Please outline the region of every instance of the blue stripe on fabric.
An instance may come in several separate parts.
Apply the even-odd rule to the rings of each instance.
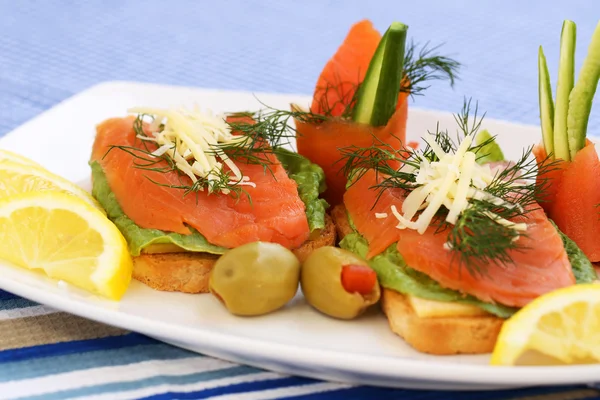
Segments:
[[[285,387],[300,386],[319,383],[319,381],[307,378],[293,377],[264,380],[237,384],[191,392],[167,392],[146,397],[138,400],[167,400],[175,398],[180,400],[193,399],[203,399],[218,395],[242,393],[274,389]]]
[[[485,398],[487,400],[502,400],[519,396],[534,396],[548,394],[556,394],[568,391],[585,389],[581,386],[543,387],[524,388],[516,390],[478,391],[443,391],[421,390],[409,390],[362,386],[353,387],[316,393],[300,395],[291,397],[286,397],[286,400],[344,400],[367,399],[389,400],[398,399],[411,399],[428,400],[439,399],[450,400],[454,399],[469,400],[477,400]]]
[[[1,290],[0,291],[0,301],[9,300],[17,297],[19,297],[11,293]]]
[[[30,307],[39,305],[39,304],[26,299],[17,297],[12,297],[14,298],[9,298],[5,300],[0,299],[0,310],[8,310],[22,308]]]
[[[137,345],[158,343],[157,341],[143,335],[135,333],[130,333],[125,335],[113,336],[103,338],[83,340],[41,345],[8,350],[0,351],[0,364],[26,360],[70,354],[120,348],[136,346]]]
[[[85,398],[89,396],[110,393],[118,393],[140,389],[167,384],[172,385],[184,385],[231,377],[246,375],[262,371],[255,368],[246,366],[236,366],[234,367],[227,367],[223,369],[178,376],[165,376],[161,375],[141,380],[126,382],[118,382],[101,385],[80,388],[35,396],[19,398],[19,400],[59,400],[69,398],[81,397]]]
[[[5,382],[13,380],[22,380],[92,368],[124,365],[152,360],[173,360],[194,357],[204,357],[195,353],[160,343],[153,343],[115,349],[102,349],[95,351],[39,358],[30,359],[11,363],[0,364],[0,382]]]

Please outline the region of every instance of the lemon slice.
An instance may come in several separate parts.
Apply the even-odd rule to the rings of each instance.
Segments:
[[[519,311],[503,325],[490,361],[494,365],[505,365],[574,364],[600,363],[600,283],[576,285],[552,292],[538,298]]]
[[[14,162],[20,164],[25,165],[36,166],[40,166],[39,164],[23,156],[13,152],[7,150],[1,149],[0,150],[0,161],[4,161],[6,160]]]
[[[24,193],[49,190],[66,192],[76,196],[93,206],[101,210],[103,209],[90,194],[75,184],[59,176],[48,171],[40,166],[23,164],[18,161],[1,160],[2,155],[0,153],[0,198]]]
[[[69,194],[60,192],[45,191],[27,193],[0,200],[0,258],[22,267],[37,270],[42,270],[49,276],[116,300],[120,299],[129,285],[132,274],[132,262],[125,240],[119,230],[98,210],[87,203]]]

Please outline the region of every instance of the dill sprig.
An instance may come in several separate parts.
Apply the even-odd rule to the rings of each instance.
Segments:
[[[527,148],[518,160],[495,172],[492,182],[484,189],[485,195],[478,199],[472,198],[469,202],[469,207],[460,213],[455,224],[445,222],[449,211],[444,205],[440,208],[431,224],[435,229],[435,233],[447,235],[446,248],[460,259],[459,266],[463,266],[474,276],[486,273],[487,265],[495,263],[512,263],[511,252],[527,250],[518,236],[526,236],[527,232],[518,232],[514,229],[497,222],[497,217],[509,220],[519,217],[526,219],[528,212],[538,208],[537,204],[547,186],[545,182],[536,181],[536,175],[548,171],[556,166],[548,160],[538,165],[532,155],[532,148]],[[379,192],[374,207],[382,194],[388,189],[402,189],[407,193],[421,186],[415,182],[422,161],[435,162],[440,160],[429,144],[419,151],[404,148],[399,150],[374,138],[374,145],[364,148],[352,146],[341,149],[343,166],[342,171],[348,177],[349,185],[353,184],[369,170],[374,170],[377,176],[376,183],[370,188]],[[466,136],[475,136],[480,128],[483,118],[477,115],[477,105],[471,114],[471,101],[465,101],[462,110],[454,116],[458,126],[457,138],[453,139],[447,130],[441,131],[438,124],[435,132],[428,132],[432,137],[434,142],[447,153],[454,153]],[[479,144],[471,144],[468,150],[480,157],[484,146],[494,138]]]
[[[328,117],[332,117],[351,118],[355,107],[359,91],[359,86],[356,82],[360,81],[360,74],[359,73],[354,81],[342,80],[337,74],[333,79],[333,81],[327,80],[325,86],[318,86],[315,90],[314,97],[319,99],[318,110],[321,115]],[[337,99],[330,103],[330,98]]]
[[[436,80],[449,80],[451,86],[453,86],[455,81],[458,77],[458,71],[460,67],[460,63],[447,56],[441,55],[438,52],[442,44],[431,47],[428,41],[419,50],[417,45],[412,41],[405,51],[404,66],[405,75],[407,79],[403,81],[401,91],[410,93],[411,96],[420,95],[429,87],[424,84]]]
[[[461,261],[460,265],[465,266],[470,274],[485,273],[486,267],[490,264],[506,264],[512,262],[511,251],[524,251],[528,249],[517,238],[527,236],[527,232],[519,232],[509,227],[496,223],[496,216],[510,221],[517,217],[522,217],[526,220],[528,212],[538,209],[537,202],[544,188],[537,185],[535,178],[538,172],[538,166],[532,155],[532,147],[524,150],[520,158],[514,163],[497,171],[492,182],[485,189],[485,193],[502,200],[504,204],[486,200],[471,199],[469,207],[459,215],[457,223],[453,225],[449,224],[443,219],[439,218],[438,230],[447,231],[448,235],[447,245]],[[478,150],[474,147],[471,151]]]
[[[267,105],[261,102],[263,108],[254,112],[241,112],[229,113],[228,116],[236,119],[228,123],[233,133],[243,138],[237,142],[219,144],[215,149],[225,152],[230,158],[243,160],[249,163],[268,164],[266,154],[272,154],[274,149],[291,145],[290,139],[295,139],[296,131],[291,122],[295,120],[306,123],[319,123],[329,119],[328,116],[315,114],[309,111],[305,111],[293,106],[290,110],[280,110]]]
[[[378,191],[378,200],[385,190],[396,188],[408,190],[418,187],[415,182],[416,176],[411,169],[419,168],[419,160],[413,156],[405,157],[411,150],[403,148],[397,149],[373,135],[374,145],[367,147],[360,147],[355,145],[344,147],[339,149],[341,156],[339,163],[343,163],[341,170],[342,174],[347,177],[348,185],[351,186],[370,170],[375,170],[377,184],[370,188]],[[408,166],[409,168],[398,168],[398,166]]]

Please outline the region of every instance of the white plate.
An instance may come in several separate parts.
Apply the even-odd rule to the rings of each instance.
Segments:
[[[408,388],[441,389],[485,389],[523,386],[589,383],[600,378],[600,366],[501,368],[488,366],[488,356],[432,356],[416,352],[388,329],[385,318],[375,310],[355,321],[345,322],[330,319],[312,310],[299,295],[285,308],[273,314],[257,318],[239,318],[231,316],[212,296],[157,292],[134,281],[121,303],[103,300],[74,289],[65,290],[43,276],[0,263],[0,288],[49,306],[88,318],[146,334],[174,345],[220,358],[286,373],[336,381]],[[33,159],[69,179],[89,188],[90,171],[87,163],[97,123],[108,117],[125,115],[127,108],[140,105],[157,106],[190,105],[196,104],[218,111],[259,109],[257,98],[268,105],[285,108],[292,101],[308,106],[309,98],[302,96],[279,95],[207,90],[121,82],[112,82],[96,86],[62,103],[15,130],[0,140],[0,147],[18,152]],[[509,157],[519,157],[524,146],[538,141],[541,136],[537,128],[486,119],[483,127],[498,135],[500,143]],[[451,114],[410,108],[408,139],[417,139],[428,129],[434,129],[438,120],[443,127],[455,128]]]

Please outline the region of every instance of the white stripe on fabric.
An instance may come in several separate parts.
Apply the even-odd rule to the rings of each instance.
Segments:
[[[323,382],[324,383],[309,384],[282,388],[270,389],[259,391],[243,393],[228,394],[212,397],[209,398],[212,400],[264,400],[277,399],[302,395],[319,393],[349,388],[354,385],[337,383]]]
[[[254,382],[282,378],[280,374],[268,372],[261,372],[228,378],[224,378],[201,382],[193,384],[177,385],[165,384],[126,392],[114,393],[109,393],[93,396],[86,396],[80,397],[77,399],[94,400],[128,400],[141,398],[168,392],[193,392],[249,382]]]
[[[0,393],[4,396],[10,396],[16,394],[20,397],[47,394],[60,391],[88,386],[118,382],[136,381],[159,375],[172,376],[183,375],[207,371],[212,371],[227,368],[235,365],[229,362],[205,357],[191,357],[182,359],[168,360],[155,360],[113,367],[94,368],[18,381],[13,381],[0,384]]]
[[[27,307],[12,309],[0,310],[0,321],[6,320],[32,317],[57,313],[58,311],[52,308],[46,306],[40,305],[35,306]]]

